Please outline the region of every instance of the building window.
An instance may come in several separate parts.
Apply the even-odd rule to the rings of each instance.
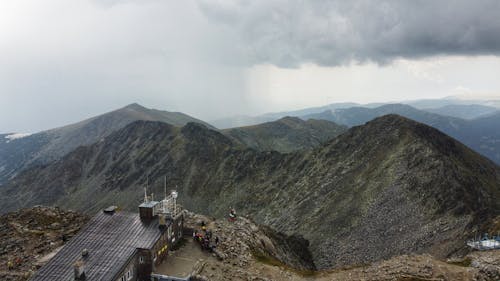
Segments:
[[[130,269],[127,273],[127,280],[130,280],[131,278]]]
[[[139,263],[142,264],[144,263],[144,259],[141,255],[139,258]]]

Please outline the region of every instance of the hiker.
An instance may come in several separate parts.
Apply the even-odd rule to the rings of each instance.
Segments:
[[[207,250],[208,250],[210,249],[209,244],[210,244],[209,239],[205,237],[203,241],[203,248]]]
[[[10,260],[7,262],[8,268],[8,270],[13,270],[14,266],[13,262]]]
[[[202,251],[203,250],[205,249],[205,238],[200,237],[199,239],[199,243]]]
[[[196,240],[197,235],[197,231],[195,230],[194,229],[192,236],[193,236],[193,240]]]
[[[215,236],[215,246],[218,246],[219,242],[219,237],[217,236]]]
[[[234,208],[230,208],[229,217],[229,221],[234,222],[236,219],[236,212]]]
[[[204,221],[201,222],[201,227],[203,231],[206,231],[206,225]]]

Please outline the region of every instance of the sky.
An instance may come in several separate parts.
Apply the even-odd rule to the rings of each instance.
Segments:
[[[335,1],[181,0],[1,0],[0,5],[0,132],[34,132],[68,124],[136,102],[148,107],[171,111],[180,111],[205,120],[211,120],[234,115],[255,115],[267,112],[297,109],[337,102],[392,102],[424,98],[439,98],[458,95],[473,98],[500,99],[500,16],[500,1],[469,1],[453,0],[431,1],[369,1],[365,0]]]

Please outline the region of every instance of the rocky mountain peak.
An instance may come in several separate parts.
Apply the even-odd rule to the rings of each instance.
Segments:
[[[124,109],[141,110],[147,110],[147,108],[146,108],[141,105],[137,103],[132,103],[128,105],[123,108]]]

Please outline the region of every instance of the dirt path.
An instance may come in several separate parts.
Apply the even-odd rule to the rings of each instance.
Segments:
[[[195,265],[198,261],[202,262],[215,261],[217,260],[208,253],[201,250],[199,245],[192,240],[188,237],[185,244],[178,250],[174,252],[170,252],[171,254],[167,258],[161,265],[156,268],[155,273],[172,276],[182,277],[186,277],[192,272]]]

